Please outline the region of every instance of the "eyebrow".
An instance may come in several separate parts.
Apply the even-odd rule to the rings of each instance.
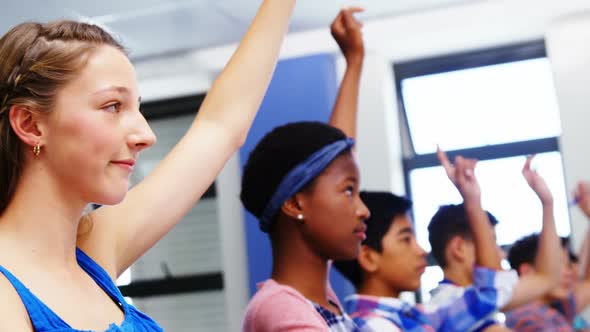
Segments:
[[[104,88],[97,91],[93,94],[98,94],[107,92],[114,91],[122,93],[129,93],[129,89],[125,87],[121,86],[111,86]]]
[[[404,228],[399,231],[398,231],[397,235],[404,235],[409,234],[413,235],[414,233],[413,229],[410,227],[406,227]]]
[[[349,181],[356,183],[358,182],[358,178],[354,176],[346,176],[346,178],[344,178],[344,182]]]
[[[95,95],[99,94],[113,91],[124,94],[129,94],[130,92],[128,88],[121,86],[109,86],[111,87],[104,88],[97,91],[93,94]],[[142,97],[140,95],[138,98],[138,103],[142,104],[141,103],[142,101]]]

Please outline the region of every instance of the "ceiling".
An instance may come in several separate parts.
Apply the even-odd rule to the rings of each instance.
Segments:
[[[78,0],[3,0],[0,15],[0,30],[2,34],[18,23],[30,20],[45,22],[64,18],[88,21],[99,24],[118,36],[130,51],[131,57],[137,59],[228,44],[238,41],[255,13],[262,0],[129,0],[82,1]],[[328,25],[341,7],[348,5],[359,5],[365,7],[366,13],[360,18],[364,20],[405,14],[469,2],[473,2],[478,0],[359,0],[355,1],[337,0],[298,0],[290,29],[291,32],[320,28]]]

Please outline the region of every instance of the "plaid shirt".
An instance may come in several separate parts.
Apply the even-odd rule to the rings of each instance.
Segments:
[[[321,306],[315,303],[310,301],[310,302],[316,310],[322,317],[328,326],[330,332],[371,332],[373,331],[368,331],[359,329],[352,319],[341,308],[342,315],[337,315]],[[331,303],[336,306],[339,307],[336,303],[332,302]]]
[[[346,299],[345,307],[361,330],[386,331],[433,332],[463,332],[476,323],[487,318],[489,314],[495,311],[508,302],[518,278],[514,271],[496,271],[483,268],[475,268],[474,275],[474,286],[467,288],[461,297],[445,306],[438,307],[432,306],[413,306],[395,298],[377,297],[358,295],[353,295]],[[384,319],[390,322],[390,326],[385,327]]]
[[[557,303],[553,303],[552,306],[542,303],[538,301],[527,304],[507,313],[506,326],[517,332],[538,332],[543,331],[566,332],[574,332],[573,323],[575,316],[575,300],[573,294],[570,294],[568,299]],[[558,311],[560,308],[562,311]]]
[[[457,299],[462,297],[467,287],[458,286],[448,279],[445,279],[440,282],[437,288],[431,290],[431,298],[429,304],[435,306],[441,307],[450,305]],[[497,311],[490,314],[485,318],[477,322],[463,332],[482,332],[492,325],[500,324],[498,318],[504,315],[498,311]],[[506,319],[502,319],[503,322]]]

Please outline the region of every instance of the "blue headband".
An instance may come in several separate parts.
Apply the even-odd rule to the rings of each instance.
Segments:
[[[260,223],[260,227],[263,232],[268,232],[273,218],[285,201],[295,194],[304,186],[320,174],[340,153],[351,148],[354,144],[354,140],[350,138],[337,141],[326,146],[314,153],[304,161],[293,168],[282,180],[259,218]]]

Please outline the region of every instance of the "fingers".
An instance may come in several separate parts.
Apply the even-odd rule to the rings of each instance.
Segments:
[[[523,174],[526,171],[530,171],[531,169],[531,165],[532,161],[535,156],[536,155],[531,155],[527,156],[525,163],[523,167]]]
[[[526,160],[522,170],[522,174],[525,179],[528,183],[530,185],[532,185],[533,179],[532,175],[533,175],[535,171],[531,169],[531,165],[532,161],[535,156],[536,155],[531,155],[526,158]]]
[[[461,156],[456,156],[453,163],[455,171],[455,179],[457,183],[460,187],[464,182],[464,176],[466,168],[465,167],[465,161],[463,157]]]
[[[466,166],[464,172],[465,177],[470,180],[474,179],[475,177],[474,171],[478,161],[477,159],[467,159],[466,162]]]
[[[450,180],[456,185],[461,187],[464,183],[474,181],[475,179],[475,175],[474,171],[477,164],[478,160],[473,158],[465,158],[461,156],[456,156],[453,163],[450,162],[445,152],[437,145],[437,156],[439,161],[445,170]]]
[[[355,18],[353,14],[355,13],[364,11],[365,10],[359,7],[352,7],[341,11],[342,15],[342,19],[344,27],[348,30],[352,30],[354,29],[358,30],[362,27],[362,23]]]
[[[467,180],[471,181],[475,176],[474,171],[478,160],[470,158],[465,158],[461,156],[457,156],[454,163],[455,171],[455,175],[458,182],[463,183]]]
[[[450,162],[447,155],[446,154],[443,150],[442,151],[438,145],[437,146],[437,156],[440,163],[443,167],[449,176],[453,173],[454,168],[452,164]]]
[[[358,6],[350,6],[352,7],[347,7],[342,9],[341,11],[347,11],[353,13],[365,12],[364,11],[366,10],[362,7]]]
[[[342,34],[345,30],[343,19],[344,10],[341,10],[333,21],[331,25],[331,30],[333,35],[336,34]]]

